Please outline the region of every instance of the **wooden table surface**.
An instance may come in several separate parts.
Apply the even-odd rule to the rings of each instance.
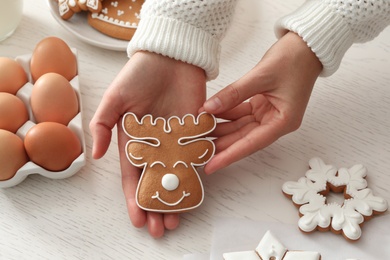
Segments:
[[[182,215],[180,227],[159,239],[154,239],[149,236],[146,229],[136,229],[130,224],[122,190],[115,130],[108,153],[100,160],[92,160],[91,155],[92,140],[88,126],[105,90],[128,59],[124,52],[108,50],[90,45],[75,37],[54,20],[45,0],[24,1],[24,17],[16,32],[8,39],[0,43],[0,56],[13,57],[31,53],[36,43],[48,35],[63,38],[72,47],[78,50],[79,70],[83,108],[82,114],[86,146],[87,163],[78,173],[68,179],[54,180],[37,175],[32,175],[15,187],[0,190],[0,259],[181,259],[186,254],[209,252],[212,241],[215,223],[225,217],[296,225],[299,217],[296,209],[280,190],[285,181],[296,180],[306,172],[310,158],[317,156],[338,167],[349,167],[355,164],[362,164],[367,166],[369,187],[378,195],[390,202],[390,27],[373,41],[366,44],[353,46],[347,53],[338,72],[329,78],[320,78],[317,82],[302,125],[299,130],[280,139],[269,147],[210,176],[202,175],[206,196],[201,208]],[[217,79],[208,83],[208,96],[213,94],[245,73],[254,66],[275,40],[273,26],[277,18],[295,9],[304,1],[241,0],[238,5],[233,25],[224,40],[221,58],[220,75]],[[371,229],[368,223],[364,229]]]

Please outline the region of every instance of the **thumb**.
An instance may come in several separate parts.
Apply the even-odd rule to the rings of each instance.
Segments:
[[[254,69],[247,74],[243,77],[235,82],[227,86],[223,89],[207,100],[205,102],[203,106],[203,110],[212,114],[219,114],[227,111],[235,107],[259,92],[261,88],[260,80],[256,80],[254,73]]]
[[[93,159],[99,159],[104,155],[108,148],[111,141],[112,132],[112,128],[116,125],[121,115],[113,104],[116,104],[106,96],[104,96],[101,103],[97,109],[95,114],[90,122],[89,126],[93,141],[92,153]]]

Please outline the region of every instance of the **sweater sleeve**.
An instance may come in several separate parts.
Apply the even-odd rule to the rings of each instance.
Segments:
[[[390,24],[390,0],[307,0],[302,6],[292,13],[278,20],[275,26],[275,33],[278,38],[282,37],[287,31],[292,31],[298,34],[304,40],[317,56],[323,65],[323,70],[320,76],[329,76],[336,72],[346,51],[355,43],[363,43],[373,39]]]
[[[237,0],[204,0],[200,1],[188,0],[146,0],[142,7],[140,15],[141,19],[136,32],[129,43],[127,50],[129,58],[136,52],[142,50],[156,53],[195,65],[204,69],[208,80],[216,78],[219,72],[220,43],[225,34],[233,16],[235,5]]]

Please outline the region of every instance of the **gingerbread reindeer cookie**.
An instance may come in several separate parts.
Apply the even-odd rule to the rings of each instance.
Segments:
[[[127,158],[133,166],[144,168],[136,192],[136,201],[139,207],[147,211],[176,213],[187,211],[196,208],[204,201],[204,189],[196,167],[205,165],[212,157],[215,151],[214,142],[204,137],[216,128],[216,121],[213,115],[206,113],[202,113],[196,118],[192,115],[188,114],[181,118],[173,116],[167,120],[160,117],[155,119],[150,115],[145,115],[140,121],[134,113],[127,113],[123,118],[123,131],[132,139],[127,142],[126,149]]]

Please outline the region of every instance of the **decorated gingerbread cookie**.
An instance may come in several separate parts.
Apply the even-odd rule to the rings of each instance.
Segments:
[[[81,10],[77,4],[77,0],[58,0],[59,12],[60,15],[62,19],[67,20],[71,18],[76,12],[80,12]]]
[[[306,172],[306,176],[301,178],[296,182],[286,182],[282,188],[284,194],[291,198],[294,204],[299,207],[300,219],[298,223],[299,228],[304,232],[311,232],[315,230],[326,231],[330,230],[335,233],[342,234],[347,240],[357,240],[362,236],[361,226],[365,220],[369,220],[373,215],[385,212],[388,206],[386,200],[380,197],[374,196],[372,190],[367,188],[366,173],[366,168],[361,165],[355,165],[350,168],[340,168],[338,171],[334,166],[325,164],[320,158],[314,158],[309,161],[310,170]],[[341,205],[335,202],[327,203],[327,196],[330,191],[337,193],[344,192],[344,203]]]
[[[62,19],[67,20],[71,18],[74,14],[83,11],[88,11],[93,13],[96,12],[100,12],[102,8],[102,4],[101,1],[103,0],[58,0],[59,12],[60,15]]]
[[[256,248],[255,250],[236,252],[223,253],[223,259],[226,260],[321,260],[321,256],[320,253],[313,251],[307,251],[289,250],[273,235],[271,231],[267,231]]]
[[[204,189],[196,167],[206,164],[214,154],[215,148],[213,141],[203,137],[215,129],[216,123],[214,116],[207,113],[200,114],[197,118],[189,114],[181,118],[173,116],[167,120],[160,117],[155,119],[150,115],[146,115],[140,120],[132,113],[127,113],[123,118],[123,130],[131,139],[126,146],[127,159],[135,166],[143,169],[136,192],[136,201],[139,207],[147,211],[162,212],[170,212],[170,213],[187,211],[196,208],[204,201]]]
[[[102,3],[102,8],[100,12],[89,13],[88,18],[88,22],[92,27],[106,35],[110,36],[114,38],[125,40],[130,40],[137,29],[140,18],[140,11],[144,0],[104,0]]]
[[[92,13],[97,13],[101,11],[102,9],[102,1],[104,0],[77,0],[78,6],[79,6],[81,10],[88,11]]]

